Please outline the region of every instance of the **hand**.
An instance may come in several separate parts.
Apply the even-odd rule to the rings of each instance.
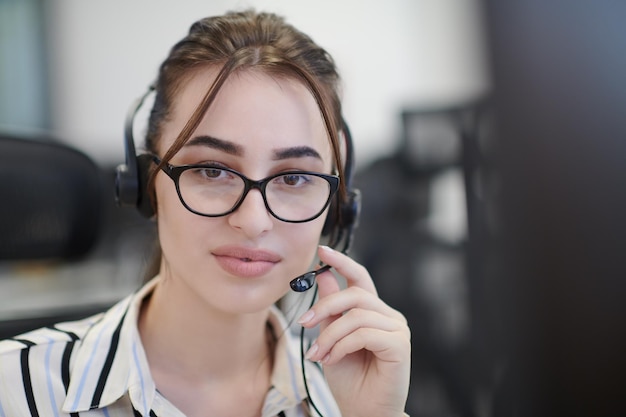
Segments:
[[[382,301],[378,296],[373,281],[365,268],[347,256],[322,245],[318,252],[321,261],[331,266],[346,279],[348,288],[341,290],[336,278],[330,271],[319,275],[317,281],[319,288],[319,301],[301,317],[299,323],[308,329],[320,324],[320,334],[307,353],[307,359],[321,362],[329,385],[344,417],[352,415],[361,417],[372,416],[403,416],[408,393],[410,374],[410,333],[405,317]]]

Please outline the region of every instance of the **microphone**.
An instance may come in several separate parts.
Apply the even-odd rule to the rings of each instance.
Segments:
[[[297,277],[290,282],[290,286],[293,291],[298,292],[304,292],[312,288],[315,282],[315,277],[318,275],[330,270],[331,266],[329,265],[325,265],[316,270],[310,271]]]

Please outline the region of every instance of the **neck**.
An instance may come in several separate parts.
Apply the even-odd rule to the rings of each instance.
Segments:
[[[249,375],[268,368],[272,355],[268,339],[267,323],[269,310],[251,314],[231,314],[214,310],[192,296],[179,293],[181,289],[171,285],[170,280],[163,280],[158,283],[150,297],[144,301],[139,320],[139,331],[152,370],[168,374],[175,372],[180,376],[190,380],[225,379],[234,379],[241,375]],[[172,301],[176,296],[182,296],[184,303]]]

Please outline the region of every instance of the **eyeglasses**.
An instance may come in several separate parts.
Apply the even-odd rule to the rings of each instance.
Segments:
[[[274,217],[284,222],[299,223],[310,221],[320,216],[328,206],[339,185],[339,176],[306,171],[294,171],[282,172],[257,181],[253,180],[234,170],[219,166],[203,164],[174,166],[166,163],[162,169],[174,182],[181,203],[191,212],[205,217],[218,217],[227,215],[238,209],[251,189],[258,189],[262,195],[266,209]],[[160,164],[161,160],[154,156],[154,162]]]

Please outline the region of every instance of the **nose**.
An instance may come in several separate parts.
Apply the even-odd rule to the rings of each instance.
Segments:
[[[229,224],[234,228],[239,230],[249,238],[255,238],[272,229],[274,221],[274,219],[267,209],[265,205],[263,197],[261,193],[258,189],[251,189],[248,193],[239,207],[232,213],[228,217]]]

